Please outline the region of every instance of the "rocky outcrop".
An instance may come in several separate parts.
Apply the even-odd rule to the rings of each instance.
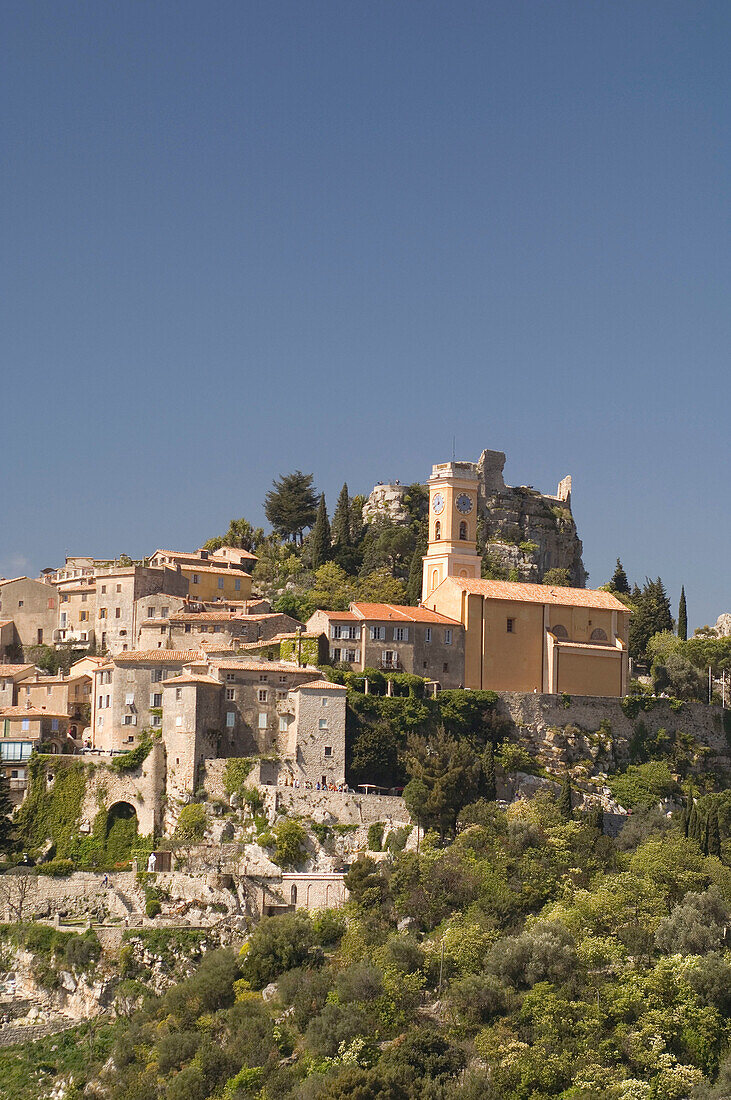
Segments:
[[[542,494],[531,486],[510,487],[504,482],[503,471],[506,458],[504,452],[484,450],[477,464],[479,480],[478,503],[486,561],[492,576],[540,584],[549,569],[566,569],[572,587],[585,587],[587,576],[582,559],[582,546],[571,511],[571,476],[566,477],[560,482],[555,496]]]
[[[363,523],[369,524],[380,519],[385,519],[394,523],[408,525],[413,518],[405,501],[408,488],[398,482],[392,483],[380,483],[374,487],[363,507]]]

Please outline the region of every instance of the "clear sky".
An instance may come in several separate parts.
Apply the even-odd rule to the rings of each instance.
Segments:
[[[675,603],[684,582],[692,627],[731,609],[729,586],[729,347],[730,341],[729,118],[731,7],[727,0],[571,0],[321,2],[16,0],[3,5],[0,62],[2,193],[0,573],[10,576],[61,563],[67,553],[140,556],[160,547],[194,549],[238,515],[263,523],[262,500],[274,477],[296,468],[312,472],[331,509],[342,482],[367,493],[377,480],[425,480],[433,463],[456,456],[475,460],[485,446],[507,452],[506,479],[552,492],[566,472],[574,477],[574,507],[592,585],[606,582],[619,554],[632,581],[661,574]]]

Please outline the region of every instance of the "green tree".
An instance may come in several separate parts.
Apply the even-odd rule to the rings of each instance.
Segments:
[[[416,606],[421,598],[423,577],[423,558],[426,552],[427,546],[424,536],[420,533],[415,546],[410,566],[408,580],[406,588],[406,598],[409,604]]]
[[[7,852],[12,843],[14,830],[10,815],[12,814],[13,806],[10,794],[10,786],[9,781],[4,771],[0,770],[0,852]]]
[[[326,562],[315,571],[313,587],[309,595],[313,609],[319,608],[329,610],[345,610],[354,597],[353,582],[341,567],[334,562]]]
[[[667,631],[672,633],[674,627],[670,609],[670,603],[662,581],[659,576],[654,582],[647,577],[642,591],[636,585],[632,593],[633,611],[630,621],[629,650],[631,656],[637,659],[646,659],[649,640],[657,633]]]
[[[272,857],[274,862],[284,868],[296,866],[302,862],[306,855],[305,843],[307,834],[302,825],[293,820],[285,820],[276,826],[273,832],[275,840],[275,849]]]
[[[263,528],[254,526],[246,519],[242,517],[230,521],[228,530],[223,537],[222,545],[237,548],[255,554],[265,537]]]
[[[406,591],[404,583],[401,579],[392,575],[385,566],[375,570],[369,575],[361,580],[358,587],[358,599],[364,602],[381,603],[387,603],[399,605],[404,605],[406,598]]]
[[[485,747],[482,757],[482,779],[483,797],[488,801],[494,801],[496,798],[496,778],[495,769],[494,746],[489,740]]]
[[[566,821],[571,820],[573,816],[572,793],[572,785],[569,773],[567,772],[563,780],[561,789],[558,800],[558,807],[562,817]]]
[[[304,529],[312,527],[316,516],[317,496],[313,488],[313,475],[303,473],[298,470],[274,481],[272,490],[267,493],[265,500],[265,513],[274,530],[280,537],[292,541],[302,543]]]
[[[331,534],[324,494],[321,494],[314,526],[311,533],[309,541],[311,564],[313,569],[317,569],[329,560],[331,551]]]
[[[185,843],[195,843],[201,841],[205,833],[206,823],[205,806],[200,803],[191,803],[181,809],[173,836],[176,840]]]
[[[410,781],[403,793],[407,807],[425,828],[435,828],[443,839],[448,834],[454,835],[458,812],[476,797],[481,771],[481,761],[466,742],[454,740],[440,726],[435,735],[428,738],[412,734],[408,739],[405,759]]]
[[[721,857],[721,841],[718,812],[716,808],[712,807],[709,811],[708,818],[708,835],[707,854],[712,856]]]
[[[351,529],[350,501],[347,483],[344,483],[340,492],[333,517],[332,528],[332,541],[334,550],[342,550],[352,546]]]
[[[628,596],[630,592],[630,587],[626,573],[619,558],[617,558],[615,570],[609,582],[610,588],[614,591]]]
[[[545,585],[557,587],[570,587],[571,583],[569,570],[564,568],[550,568],[544,575],[542,582]]]
[[[687,619],[687,608],[684,587],[682,585],[678,611],[678,637],[683,641],[687,641],[687,630],[688,626]]]

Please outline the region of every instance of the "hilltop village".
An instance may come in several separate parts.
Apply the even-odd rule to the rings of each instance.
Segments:
[[[342,491],[331,521],[307,474],[283,476],[266,499],[271,537],[241,519],[194,551],[157,549],[144,559],[73,557],[38,576],[0,579],[0,919],[7,969],[0,1000],[6,1024],[0,1046],[55,1035],[79,1021],[126,1019],[150,997],[172,996],[214,947],[259,951],[257,936],[284,936],[293,958],[305,958],[361,935],[383,981],[405,963],[382,962],[382,936],[423,960],[401,974],[438,998],[428,1010],[439,1027],[447,1022],[431,953],[440,926],[443,953],[453,920],[486,952],[503,926],[568,891],[589,883],[599,854],[612,866],[614,848],[678,826],[706,861],[725,866],[730,823],[724,790],[731,763],[727,676],[731,645],[725,617],[688,639],[684,591],[676,622],[660,579],[631,588],[621,565],[602,588],[589,588],[571,508],[571,478],[562,479],[554,496],[504,484],[504,454],[486,450],[479,460],[437,463],[424,485],[379,484],[366,499]],[[236,1004],[266,993],[281,970],[238,963]],[[311,1040],[333,1063],[293,1061],[293,1074],[321,1075],[343,1055],[337,1042]],[[505,875],[481,913],[468,907],[478,865],[489,879]],[[559,860],[549,887],[540,886],[547,871],[520,863],[532,845]],[[446,964],[453,983],[475,963],[467,947]],[[87,1095],[119,1097],[101,1075]],[[343,1027],[345,1046],[367,1026]],[[480,845],[497,846],[483,868]],[[260,1095],[234,1086],[224,1096]],[[377,1030],[392,1034],[399,1014]],[[406,1017],[420,1002],[415,986]]]

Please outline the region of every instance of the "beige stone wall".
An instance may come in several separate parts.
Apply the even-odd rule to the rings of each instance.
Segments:
[[[285,734],[280,734],[281,751],[295,774],[309,779],[313,782],[340,783],[345,780],[345,736],[346,690],[320,690],[303,687],[291,695],[294,705],[294,713]]]
[[[136,608],[140,598],[162,592],[174,596],[185,597],[189,587],[184,576],[176,569],[133,566],[96,571],[97,608],[96,633],[97,644],[112,655],[136,648],[137,626]]]
[[[53,644],[58,614],[58,596],[55,586],[25,577],[22,577],[0,584],[0,618],[4,620],[12,619],[19,642],[25,647],[40,644]]]
[[[285,809],[289,812],[305,816],[331,815],[343,824],[368,824],[379,821],[396,824],[410,824],[411,820],[403,798],[392,796],[370,795],[351,793],[323,792],[281,786],[260,788],[269,811]]]
[[[221,711],[223,687],[204,683],[195,683],[176,685],[172,681],[164,688],[163,739],[166,750],[167,772],[167,793],[169,798],[179,799],[195,791],[199,785],[204,785],[204,760],[218,753],[221,740]]]

